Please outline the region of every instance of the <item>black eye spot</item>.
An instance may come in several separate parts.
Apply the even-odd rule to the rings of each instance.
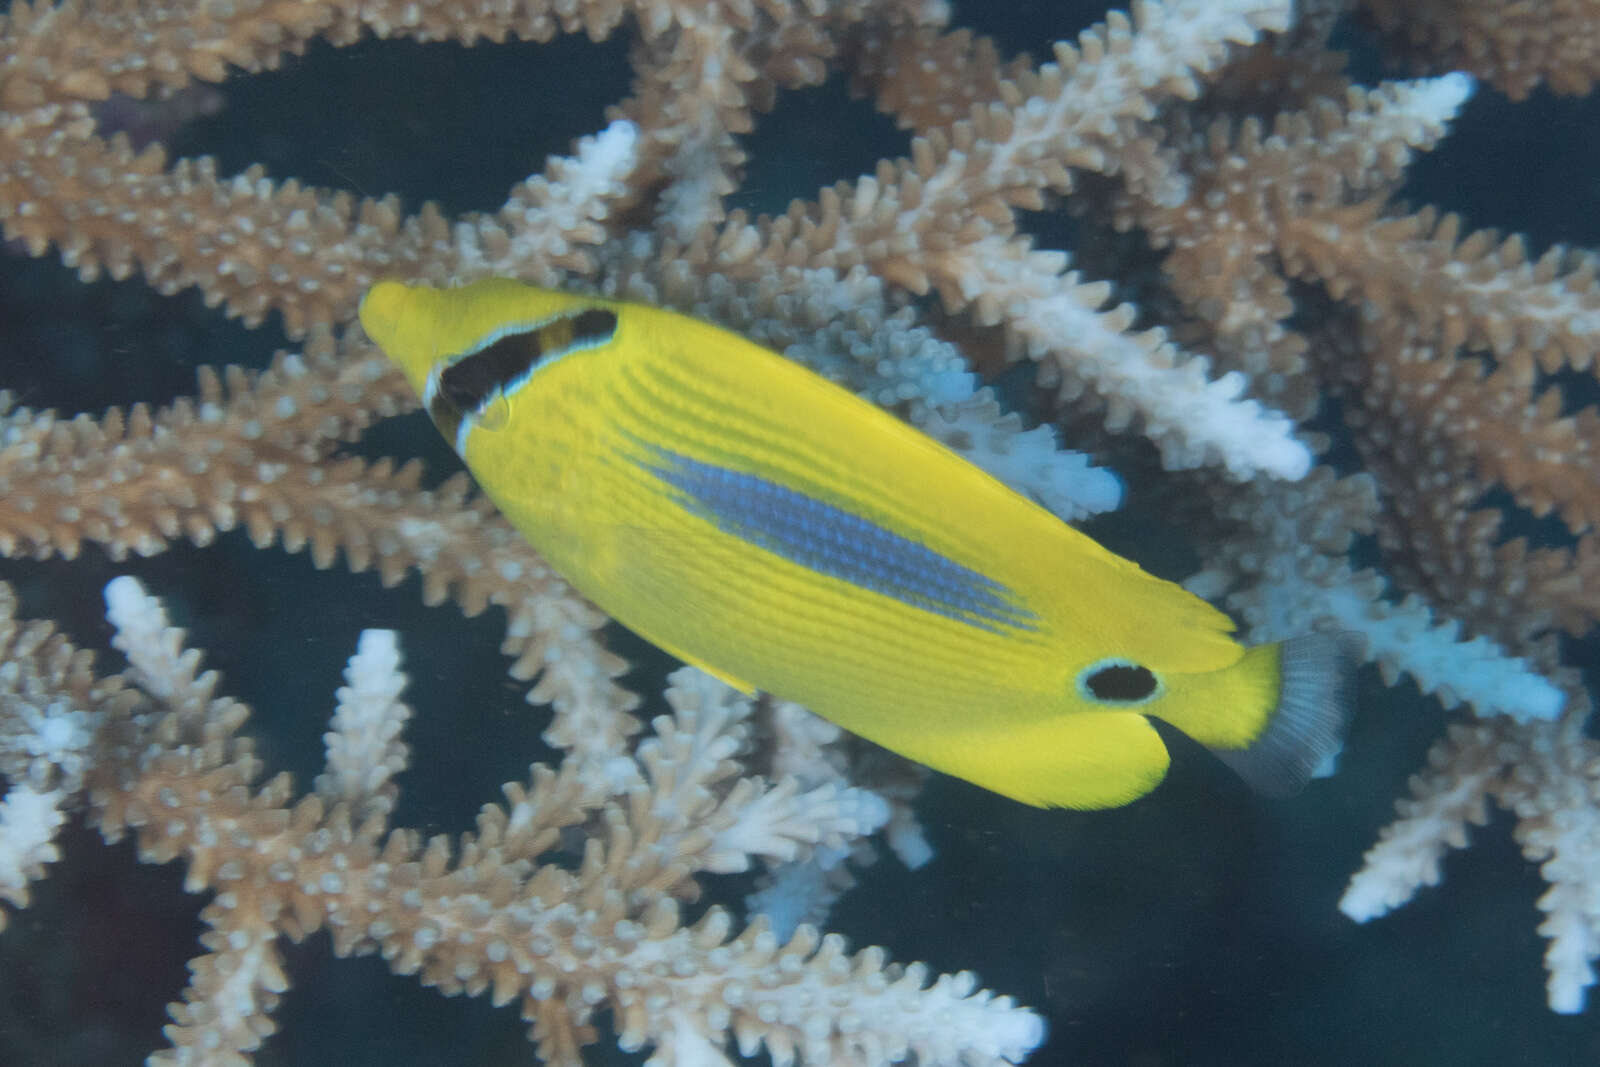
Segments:
[[[1144,701],[1157,690],[1157,681],[1153,673],[1146,668],[1132,664],[1109,664],[1092,670],[1083,677],[1083,684],[1088,693],[1098,700],[1121,703]]]

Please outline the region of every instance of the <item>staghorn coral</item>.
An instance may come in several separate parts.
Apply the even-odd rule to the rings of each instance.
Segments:
[[[565,588],[460,479],[433,485],[416,465],[356,459],[344,448],[406,409],[397,381],[345,325],[366,282],[388,272],[442,281],[499,272],[670,303],[721,320],[888,403],[1066,515],[1103,508],[1117,493],[1085,488],[1048,430],[1025,433],[966,372],[1024,358],[1035,365],[1029,409],[1071,429],[1194,530],[1204,567],[1191,584],[1225,602],[1258,638],[1324,624],[1359,630],[1388,680],[1408,676],[1445,701],[1529,720],[1472,724],[1444,743],[1391,840],[1417,842],[1392,872],[1382,845],[1357,883],[1390,906],[1437,873],[1436,858],[1490,797],[1518,814],[1518,839],[1547,874],[1552,1005],[1579,1006],[1596,922],[1585,897],[1593,771],[1581,730],[1587,702],[1558,666],[1552,627],[1582,635],[1594,627],[1592,414],[1580,410],[1592,364],[1592,272],[1581,253],[1540,257],[1393,202],[1408,164],[1440,139],[1470,88],[1459,76],[1352,89],[1325,41],[1341,4],[1147,4],[1035,65],[946,26],[936,3],[773,3],[611,3],[484,5],[17,5],[6,21],[0,83],[0,207],[10,236],[34,253],[56,252],[86,280],[102,273],[165,293],[194,292],[249,325],[278,320],[303,349],[262,371],[203,372],[194,399],[77,420],[9,407],[0,459],[0,550],[10,557],[127,560],[247,537],[400,582],[415,573],[427,602],[501,608],[512,678],[530,681],[562,769],[613,799],[683,771],[642,728],[600,615]],[[632,91],[568,153],[513,187],[497,211],[452,213],[311,188],[257,167],[239,176],[104,136],[97,102],[111,91],[138,96],[276,66],[317,38],[344,48],[366,33],[420,40],[547,39],[556,33],[628,38]],[[913,136],[907,152],[767,219],[729,209],[748,148],[778,94],[812,85],[842,71]],[[75,690],[67,708],[7,712],[27,764],[6,767],[4,895],[15,903],[46,868],[88,731],[118,718]],[[729,1024],[646,1000],[642,1022],[608,972],[594,988],[529,985],[526,1007],[546,1057],[566,1061],[591,1038],[592,1001],[612,1003],[618,1036],[649,1041],[666,1060],[711,1057]],[[233,1019],[218,1013],[218,965],[200,966],[188,1003],[174,1007],[176,1046],[219,1057],[253,1046],[280,978],[260,927],[247,953],[261,1001]],[[334,763],[299,817],[312,833],[344,802],[372,809],[339,832],[382,825],[385,775],[401,754],[386,733],[344,786]],[[893,798],[903,854],[916,855],[904,776],[836,750],[811,766],[813,791],[840,777]],[[1484,492],[1503,487],[1524,508],[1557,516],[1570,543],[1536,548],[1507,537]],[[1364,474],[1304,473],[1322,444],[1303,424],[1324,397],[1342,404],[1336,431],[1358,454]],[[426,850],[403,834],[391,839],[443,895],[481,837]],[[1026,215],[1062,199],[1085,220],[1072,253],[1033,246]],[[1051,968],[1029,996],[1065,1018],[1092,1009],[1094,986]],[[393,959],[449,989],[484,976],[413,942]],[[811,1062],[876,1060],[897,1044],[822,1045],[787,1036]],[[179,836],[154,855],[185,856],[196,888],[220,876]],[[582,823],[604,860],[631,816]],[[1460,786],[1462,817],[1411,818]],[[297,931],[330,921],[325,902],[290,909]],[[776,729],[774,768],[811,744]],[[561,871],[545,876],[551,901],[582,890]],[[268,786],[267,807],[296,819],[287,786]],[[1353,563],[1350,548],[1372,533],[1379,566]],[[1039,894],[1070,922],[1076,900]],[[924,1045],[929,1059],[959,1059],[957,1047]],[[1550,82],[1585,87],[1581,66]],[[1110,987],[1144,1004],[1131,980]]]
[[[822,939],[807,926],[783,944],[759,920],[731,940],[729,914],[713,907],[690,929],[681,923],[677,901],[698,871],[741,870],[756,856],[793,860],[882,824],[887,806],[871,793],[830,782],[805,790],[792,776],[775,783],[739,775],[738,753],[753,703],[693,670],[680,672],[667,694],[673,715],[659,717],[628,771],[609,792],[572,759],[555,772],[537,764],[526,788],[507,786],[508,804],[485,806],[473,832],[454,842],[388,826],[408,750],[398,735],[410,711],[398,698],[405,684],[394,633],[368,630],[348,664],[315,792],[296,798],[286,775],[260,782],[261,762],[239,730],[249,713],[242,703],[214,696],[217,681],[133,578],[118,578],[106,587],[107,610],[130,668],[121,678],[85,679],[85,659],[44,627],[28,625],[6,650],[24,691],[93,708],[53,714],[92,716],[97,734],[68,747],[92,765],[87,772],[62,750],[36,755],[66,779],[42,796],[65,800],[86,789],[92,820],[109,841],[134,831],[145,861],[186,860],[186,889],[213,891],[202,942],[210,951],[191,962],[192,978],[166,1032],[175,1049],[153,1062],[239,1062],[275,1029],[270,1015],[289,982],[278,943],[329,928],[338,955],[381,953],[394,969],[450,993],[489,993],[497,1004],[520,998],[545,1062],[575,1062],[578,1047],[594,1039],[589,1017],[609,1000],[623,1049],[652,1045],[663,1062],[702,1061],[731,1034],[747,1055],[764,1046],[777,1062],[883,1062],[913,1051],[928,1062],[1015,1060],[1040,1040],[1038,1017],[974,991],[971,975],[945,976],[928,987],[924,969],[888,967],[878,949],[848,957],[838,937]],[[577,869],[553,861],[565,827],[590,826]],[[19,864],[33,878],[53,856],[33,854]],[[17,767],[10,749],[5,770],[15,782],[40,777]],[[10,590],[2,590],[5,629],[17,628]],[[20,786],[8,800],[21,809],[33,793]]]

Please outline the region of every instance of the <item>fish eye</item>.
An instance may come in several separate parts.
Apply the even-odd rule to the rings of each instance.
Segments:
[[[501,429],[508,423],[510,415],[510,405],[503,391],[496,390],[484,401],[476,413],[475,420],[479,427],[492,431]]]
[[[1077,684],[1081,696],[1094,702],[1114,704],[1136,704],[1145,702],[1160,694],[1161,688],[1159,679],[1145,666],[1118,659],[1106,659],[1091,665],[1079,674]]]

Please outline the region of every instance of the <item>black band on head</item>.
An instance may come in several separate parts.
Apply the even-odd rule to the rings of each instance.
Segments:
[[[537,326],[499,336],[490,343],[453,361],[440,372],[436,390],[430,405],[430,414],[445,436],[454,440],[462,416],[479,413],[488,401],[520,384],[540,361],[549,359],[571,350],[604,344],[615,335],[618,319],[613,310],[590,308],[561,315]]]

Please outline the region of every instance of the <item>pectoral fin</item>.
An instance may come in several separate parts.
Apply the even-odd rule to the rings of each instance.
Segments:
[[[617,555],[614,562],[617,585],[639,599],[655,599],[656,610],[636,616],[630,612],[628,618],[659,615],[664,611],[680,620],[696,621],[705,626],[736,625],[736,621],[717,617],[720,613],[696,594],[704,578],[704,561],[716,553],[716,537],[709,528],[703,533],[692,529],[625,526],[616,530]],[[666,639],[652,627],[629,626],[642,637],[669,654],[701,670],[746,695],[754,695],[759,687],[711,663],[674,640]]]

